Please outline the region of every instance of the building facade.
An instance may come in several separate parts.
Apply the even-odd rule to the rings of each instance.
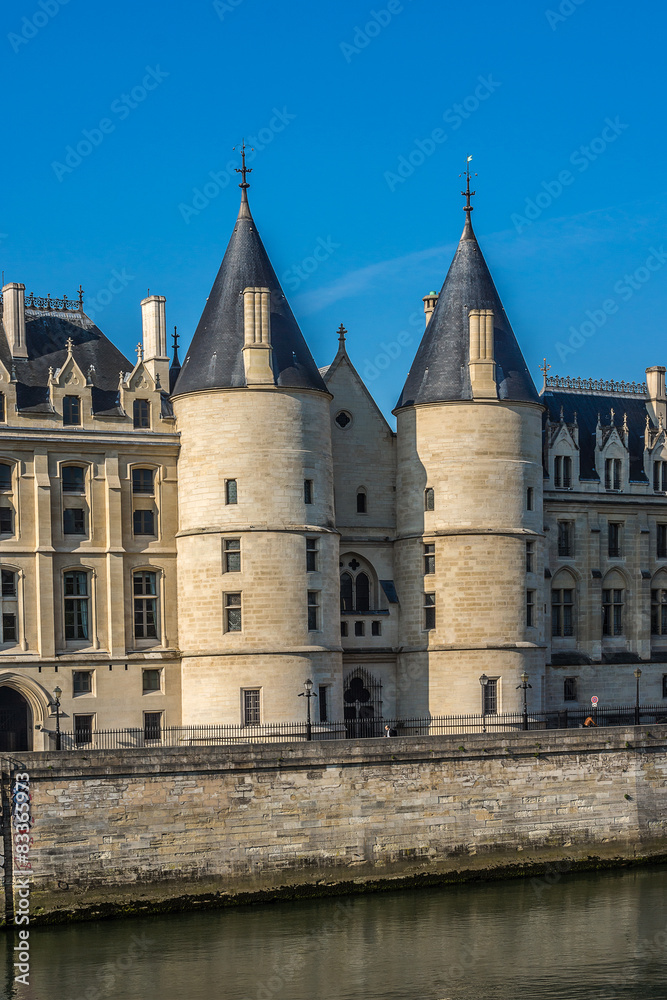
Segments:
[[[83,300],[37,298],[16,282],[3,287],[0,339],[0,553],[2,616],[0,651],[0,741],[5,749],[52,747],[55,712],[69,741],[93,746],[95,731],[126,729],[128,746],[159,738],[165,726],[252,725],[303,718],[303,682],[313,679],[316,724],[346,719],[350,734],[380,735],[382,720],[520,709],[522,675],[529,674],[531,710],[634,700],[636,666],[641,663],[643,700],[667,704],[667,467],[665,367],[649,367],[646,383],[612,383],[547,376],[537,392],[473,231],[469,196],[463,234],[440,293],[424,296],[426,329],[396,408],[397,431],[391,429],[349,358],[343,326],[333,363],[318,370],[269,260],[249,208],[244,173],[241,208],[224,258],[182,366],[167,350],[165,298],[153,295],[142,301],[142,339],[135,364],[123,356],[86,315]]]

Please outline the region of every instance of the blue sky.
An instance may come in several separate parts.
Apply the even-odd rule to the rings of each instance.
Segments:
[[[73,295],[81,282],[98,326],[130,356],[140,336],[140,301],[148,291],[166,295],[168,326],[177,324],[185,347],[193,334],[237,216],[239,190],[228,169],[241,136],[254,137],[250,202],[259,230],[318,365],[328,364],[336,351],[339,323],[347,327],[349,353],[387,416],[394,406],[422,333],[422,295],[441,286],[463,226],[460,174],[467,154],[473,154],[476,231],[534,379],[545,354],[554,373],[640,380],[647,366],[667,362],[664,315],[667,250],[666,134],[662,120],[665,8],[655,1],[579,0],[454,3],[423,0],[215,0],[84,3],[80,0],[23,0],[5,3],[3,23],[3,195],[0,216],[0,265],[7,281],[22,281],[34,294]]]

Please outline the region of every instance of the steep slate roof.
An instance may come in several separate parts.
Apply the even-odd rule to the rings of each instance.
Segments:
[[[25,324],[28,359],[13,359],[4,330],[0,324],[0,358],[10,374],[14,365],[16,376],[17,403],[19,410],[38,412],[52,412],[48,389],[49,368],[56,370],[63,367],[67,359],[67,340],[71,338],[73,345],[73,357],[85,376],[92,364],[95,370],[92,374],[92,404],[94,413],[116,412],[117,407],[119,372],[131,372],[134,367],[105,336],[88,316],[81,312],[52,312],[26,309]]]
[[[313,389],[327,392],[324,383],[286,299],[262,242],[249,209],[245,189],[243,189],[240,212],[220,268],[173,390],[173,396],[210,389],[246,387],[246,383],[242,349],[244,344],[244,309],[242,292],[247,287],[268,287],[271,292],[271,334],[274,381],[280,387]]]
[[[540,402],[538,395],[496,289],[473,230],[468,212],[461,240],[443,285],[434,311],[427,326],[396,408],[417,404],[443,401],[472,399],[469,375],[469,311],[474,308],[494,310],[494,348],[499,396],[501,400]]]
[[[560,408],[563,407],[563,418],[566,423],[573,423],[576,410],[579,428],[580,476],[584,480],[600,481],[595,466],[596,429],[599,412],[602,427],[609,427],[611,420],[611,408],[615,413],[615,423],[620,432],[623,421],[623,413],[627,414],[629,459],[629,475],[632,482],[647,483],[643,467],[644,435],[647,411],[646,400],[641,397],[547,390],[541,397],[548,410],[544,417],[554,423],[560,422]]]

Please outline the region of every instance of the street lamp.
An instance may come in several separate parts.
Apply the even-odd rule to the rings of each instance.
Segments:
[[[56,751],[61,751],[60,713],[60,698],[62,691],[59,686],[56,686],[53,693],[55,698],[56,720]]]
[[[522,689],[522,729],[527,732],[528,728],[527,699],[527,689],[533,687],[528,682],[529,675],[524,671],[521,675],[521,683],[517,686],[517,690]]]
[[[307,701],[307,713],[306,738],[308,741],[312,741],[312,729],[311,716],[310,699],[317,696],[313,691],[313,682],[311,679],[307,679],[304,683],[304,691],[299,694],[299,697],[306,697]]]
[[[482,690],[482,729],[483,733],[486,733],[486,725],[485,721],[486,709],[486,688],[489,679],[486,674],[482,674],[479,679]]]
[[[642,673],[641,669],[638,667],[634,670],[634,674],[636,681],[636,691],[635,714],[635,725],[640,725],[640,680]]]

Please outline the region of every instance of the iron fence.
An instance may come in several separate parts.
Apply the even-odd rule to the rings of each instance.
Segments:
[[[223,725],[160,727],[153,722],[143,727],[109,730],[76,729],[72,732],[60,731],[61,749],[112,750],[163,747],[185,747],[300,742],[310,738],[315,741],[386,737],[388,729],[391,736],[416,737],[478,733],[494,734],[527,730],[553,730],[594,726],[598,727],[667,724],[667,705],[599,706],[595,709],[577,708],[542,713],[528,712],[478,714],[392,719],[379,718],[349,719],[341,722],[317,723],[294,722],[248,725]],[[56,733],[49,731],[51,749],[55,749]]]

